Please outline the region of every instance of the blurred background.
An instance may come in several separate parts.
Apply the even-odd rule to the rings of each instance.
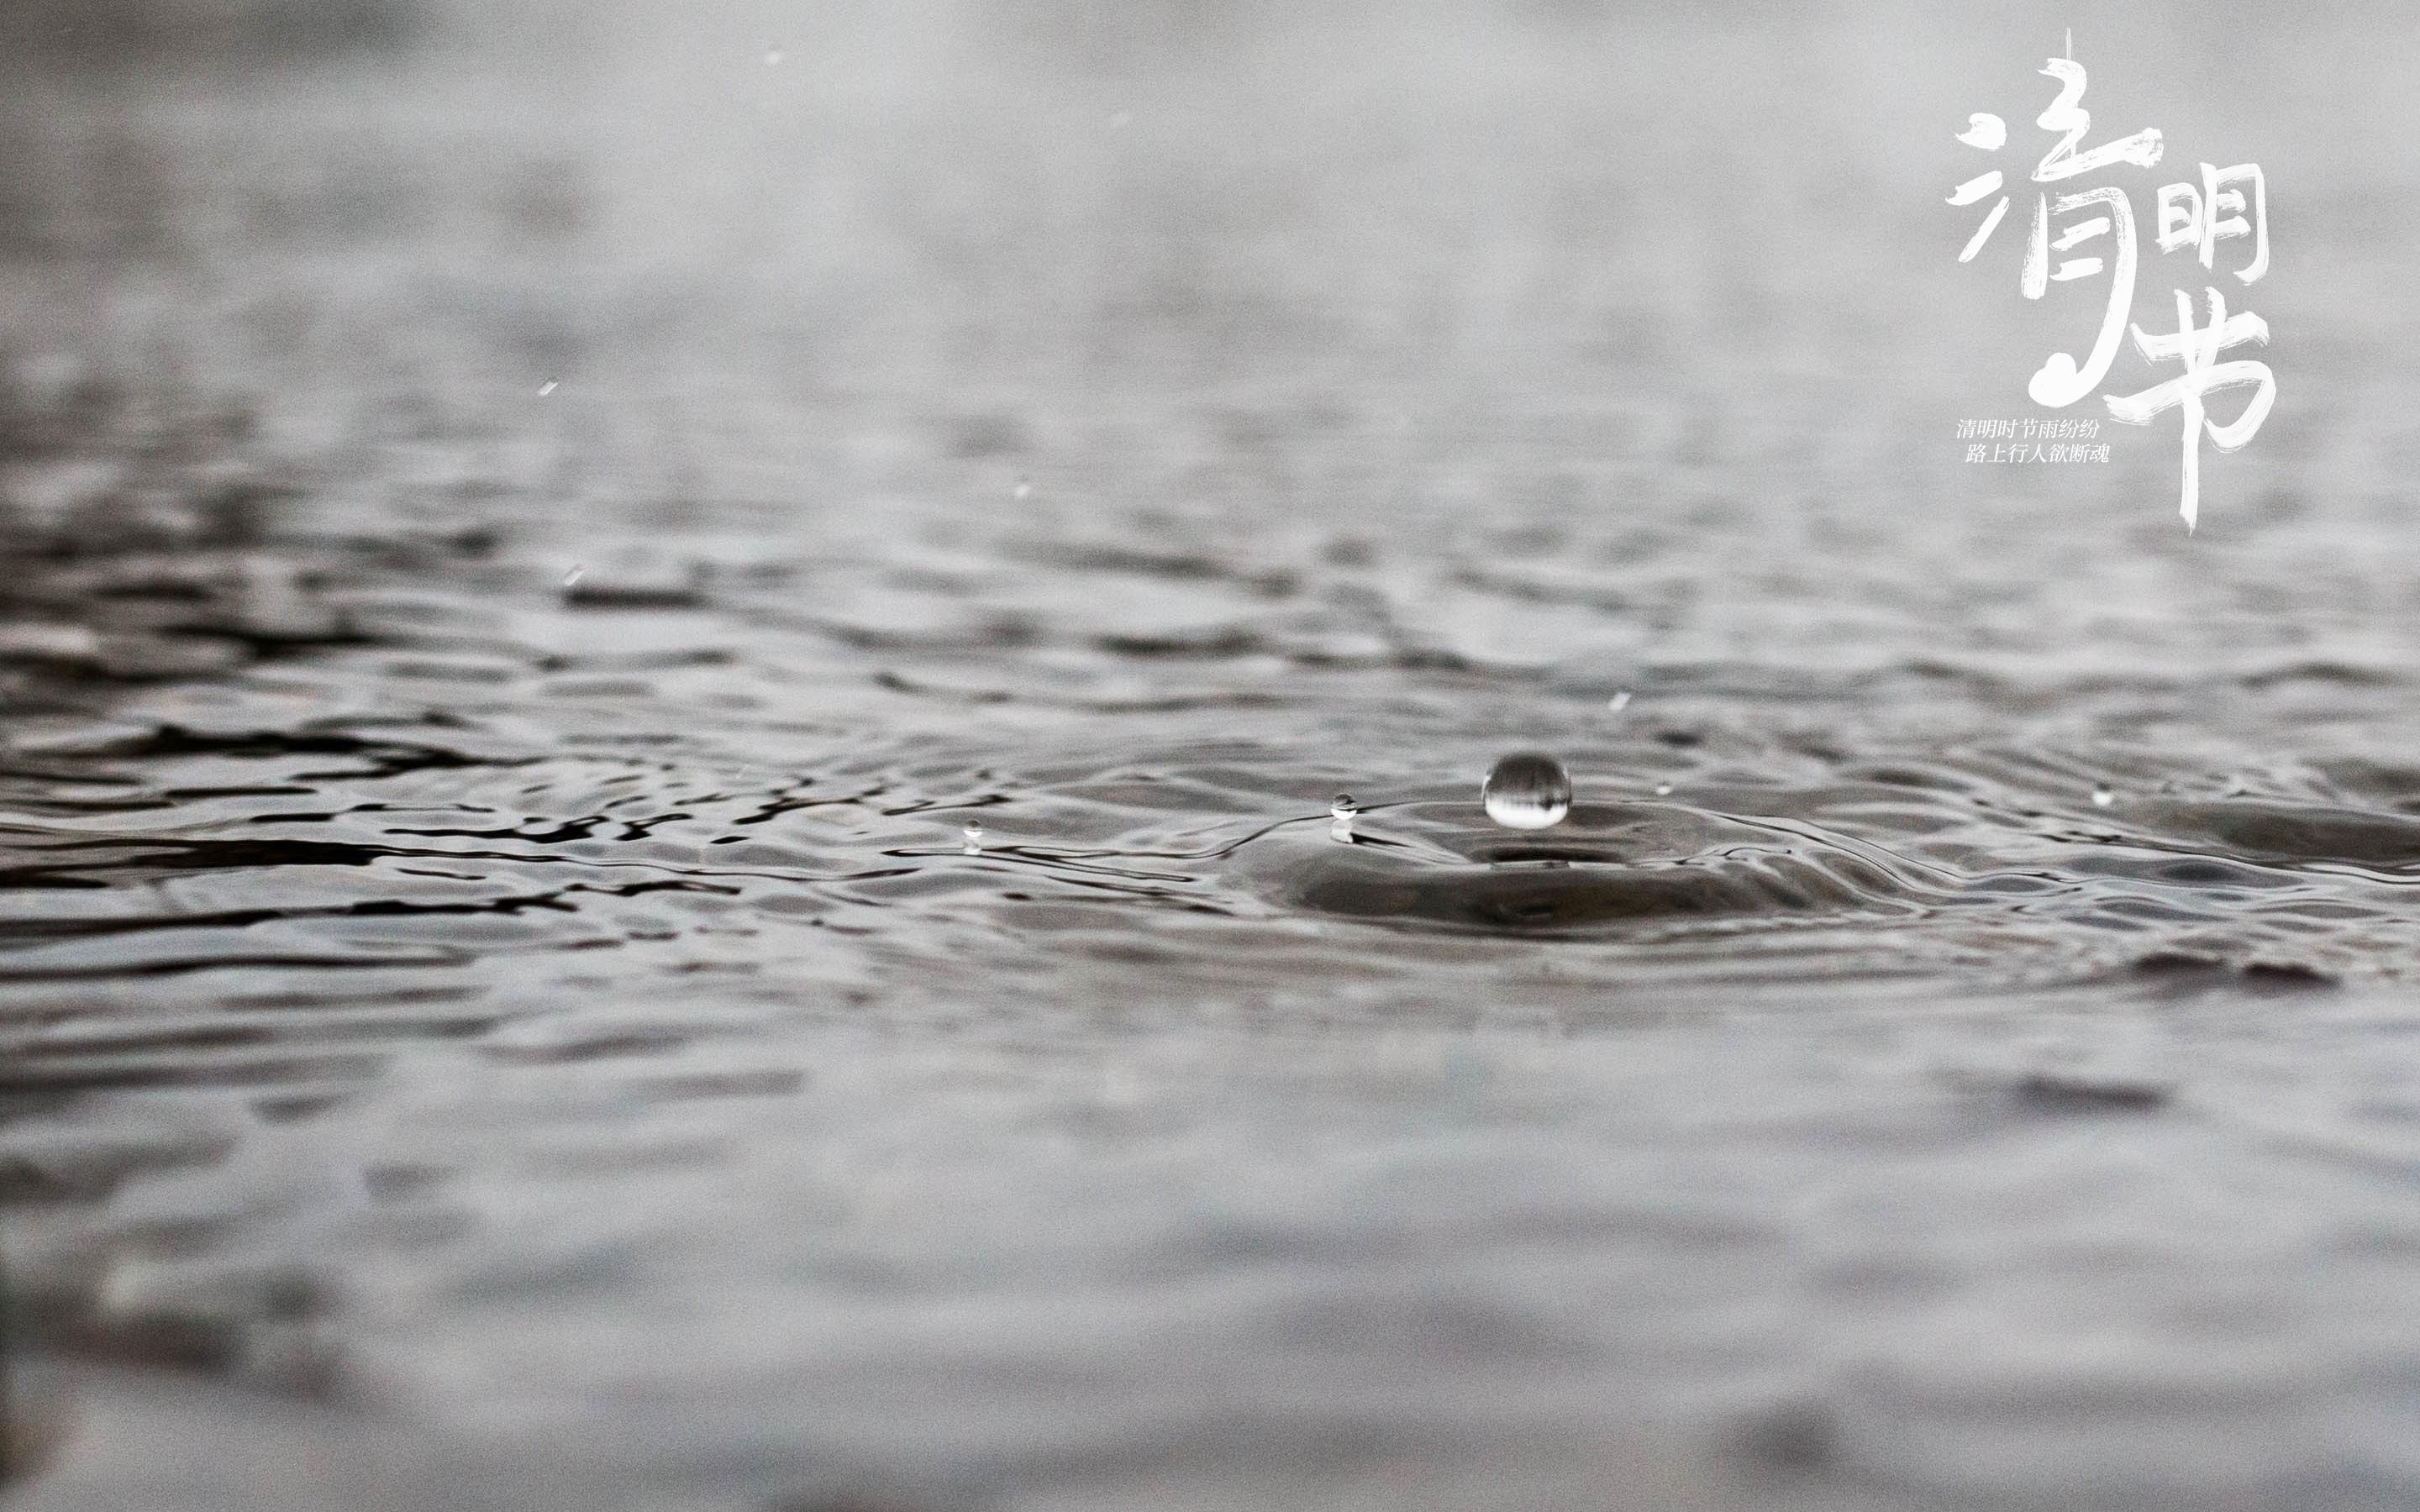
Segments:
[[[1640,0],[939,0],[923,5],[418,0],[4,0],[0,12],[0,1220],[13,1325],[13,1506],[57,1507],[1863,1507],[2394,1508],[2420,1496],[2408,1433],[2420,1353],[2409,976],[2420,827],[2412,246],[2420,217],[2420,16],[2393,4],[1654,4]],[[1951,187],[1993,165],[2022,185],[2071,32],[2097,143],[2158,127],[2164,163],[2120,173],[2146,245],[2133,315],[2156,332],[2202,270],[2151,245],[2156,186],[2244,161],[2267,172],[2273,270],[2228,301],[2268,320],[2277,407],[2244,452],[2204,451],[2199,531],[2178,521],[2179,418],[2102,429],[2106,463],[1971,464],[1962,421],[2036,418],[2025,378],[2098,329],[2100,280],[2020,298],[2023,203],[1972,264]],[[1538,849],[1512,850],[1475,802],[1493,759],[1535,745],[1569,763],[1579,804]],[[2009,123],[1998,159],[1952,140],[1977,111]],[[2168,377],[2125,350],[2102,393]]]

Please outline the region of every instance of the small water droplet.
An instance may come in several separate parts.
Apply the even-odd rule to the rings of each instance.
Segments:
[[[783,61],[784,54],[780,49],[768,49],[765,54],[764,60],[767,66],[777,66]]]
[[[1616,692],[1608,701],[1607,707],[1614,712],[1621,712],[1632,702],[1633,694],[1629,689],[1622,689]]]
[[[2096,786],[2091,795],[2094,806],[2105,809],[2112,806],[2115,800],[2115,794],[2105,786]]]
[[[1656,796],[1669,796],[1673,791],[1673,785],[1667,782],[1656,784],[1653,790]]]
[[[538,395],[542,397],[551,395],[558,386],[558,381],[551,378],[542,382],[537,391]]]
[[[1029,479],[1020,475],[1014,486],[1013,494],[1017,501],[1024,501],[1030,499],[1033,490]]]
[[[1358,810],[1350,794],[1338,794],[1333,801],[1329,811],[1331,819],[1330,833],[1331,839],[1343,843],[1355,843],[1354,823]]]
[[[1542,829],[1559,823],[1568,814],[1574,795],[1567,772],[1554,757],[1535,752],[1513,752],[1497,760],[1482,786],[1482,802],[1489,818],[1498,825],[1512,829]]]
[[[584,576],[586,569],[584,564],[574,564],[565,575],[562,580],[562,588],[568,590],[576,586]]]
[[[981,822],[970,821],[962,826],[962,854],[969,856],[982,855],[985,830]]]

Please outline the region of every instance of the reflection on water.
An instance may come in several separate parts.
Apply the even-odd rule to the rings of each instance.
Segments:
[[[1950,432],[2022,371],[2015,337],[1931,290],[1930,142],[1979,49],[1885,5],[1742,39],[1626,6],[1282,22],[1250,8],[684,18],[530,1],[248,67],[209,48],[16,65],[0,265],[11,323],[0,429],[10,571],[0,608],[0,1217],[34,1414],[58,1454],[22,1505],[305,1507],[2407,1506],[2420,1490],[2402,1424],[2420,1346],[2409,981],[2420,928],[2409,379],[2389,361],[2410,315],[2366,296],[2365,262],[2408,241],[2409,134],[2370,133],[2365,180],[2323,167],[2330,142],[2406,96],[2321,111],[2288,85],[2387,65],[2286,53],[2259,155],[2300,207],[2265,312],[2304,355],[2257,454],[2226,459],[2195,539],[2175,531],[2164,444],[2054,483],[1962,467]],[[1836,70],[1888,43],[1912,84],[1844,90]],[[1714,76],[1801,124],[1776,147]]]

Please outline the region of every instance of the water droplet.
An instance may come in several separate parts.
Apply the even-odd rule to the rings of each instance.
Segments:
[[[969,856],[982,855],[985,830],[981,822],[970,821],[962,826],[962,854]]]
[[[1569,776],[1557,759],[1538,752],[1515,752],[1500,758],[1490,771],[1482,789],[1482,801],[1489,818],[1498,825],[1512,829],[1543,829],[1562,821],[1571,808],[1573,793]]]
[[[782,62],[784,55],[780,49],[768,49],[765,54],[764,60],[767,66],[777,66]]]
[[[1013,494],[1017,501],[1029,500],[1033,492],[1032,483],[1026,478],[1020,475],[1014,486]]]
[[[2115,799],[2115,794],[2104,785],[2095,787],[2091,796],[2095,807],[2105,808],[2113,806]]]
[[[1633,694],[1629,689],[1622,689],[1616,692],[1608,701],[1607,707],[1614,712],[1621,712],[1632,702]]]
[[[551,395],[558,386],[558,381],[551,378],[542,382],[537,391],[538,395],[542,397]]]
[[[562,580],[562,587],[566,590],[574,588],[584,576],[586,569],[584,564],[574,564],[565,575]]]
[[[1656,796],[1669,796],[1673,791],[1673,785],[1667,782],[1657,784],[1653,790]]]
[[[1332,802],[1330,811],[1331,822],[1330,830],[1331,839],[1345,843],[1355,842],[1354,823],[1358,811],[1350,794],[1339,794]]]

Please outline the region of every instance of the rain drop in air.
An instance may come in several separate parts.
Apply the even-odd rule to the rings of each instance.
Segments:
[[[1502,827],[1524,830],[1546,828],[1559,823],[1570,812],[1573,792],[1568,774],[1557,759],[1538,752],[1515,752],[1500,758],[1490,771],[1482,789],[1482,801],[1488,817]]]

